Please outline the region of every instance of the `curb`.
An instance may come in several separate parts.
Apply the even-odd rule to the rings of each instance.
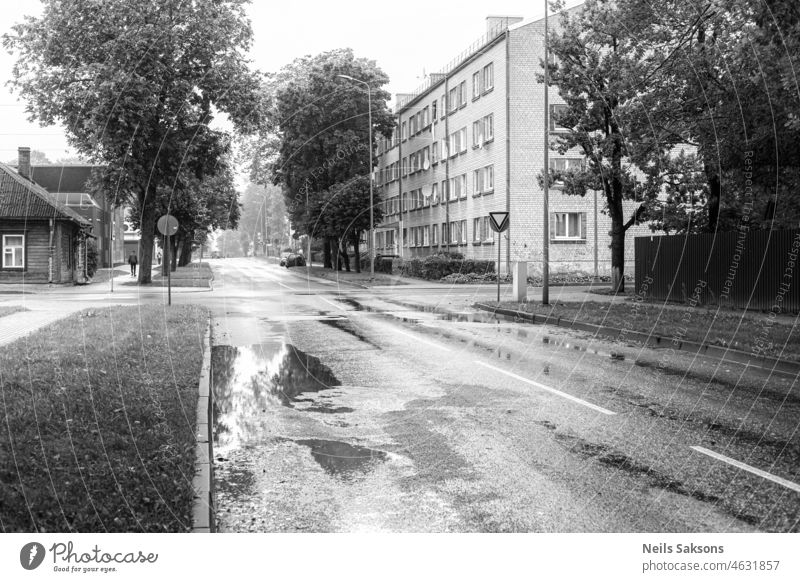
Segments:
[[[193,486],[195,493],[193,504],[193,533],[213,533],[215,529],[214,514],[215,516],[213,484],[212,437],[211,433],[212,427],[212,395],[210,391],[211,365],[210,332],[211,328],[210,321],[203,339],[203,360],[199,382],[199,390],[197,408],[196,431],[196,465]]]
[[[669,338],[641,332],[632,331],[580,322],[567,319],[537,315],[504,308],[495,307],[481,303],[475,303],[474,307],[494,314],[517,318],[535,324],[550,325],[592,333],[623,341],[635,341],[651,348],[660,349],[672,349],[709,357],[722,361],[740,364],[750,367],[762,369],[771,373],[779,373],[793,376],[800,373],[800,363],[763,356],[758,358],[749,353],[734,349],[690,341],[681,341],[676,344]]]

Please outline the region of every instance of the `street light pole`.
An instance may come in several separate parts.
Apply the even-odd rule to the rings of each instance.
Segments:
[[[549,80],[548,35],[548,7],[547,0],[545,0],[544,37],[545,68],[544,75],[544,165],[543,174],[544,178],[543,193],[543,277],[542,302],[543,306],[549,304],[549,189]]]
[[[371,102],[371,89],[368,83],[362,80],[356,79],[347,75],[339,74],[338,77],[350,80],[365,85],[367,89],[368,99],[368,121],[369,125],[368,129],[369,151],[369,176],[370,198],[370,246],[369,250],[370,266],[370,278],[374,279],[375,245],[374,216],[373,170],[373,152]],[[355,260],[361,260],[358,256]]]

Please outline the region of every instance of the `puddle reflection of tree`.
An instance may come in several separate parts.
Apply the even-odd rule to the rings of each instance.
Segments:
[[[260,432],[262,413],[268,408],[279,406],[291,407],[294,400],[302,393],[315,392],[341,385],[333,372],[318,359],[288,344],[262,346],[258,345],[247,347],[217,346],[212,349],[212,382],[216,433],[218,441],[229,441],[237,437],[241,440],[248,440]]]

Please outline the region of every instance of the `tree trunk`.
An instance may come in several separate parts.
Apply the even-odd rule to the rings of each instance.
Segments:
[[[179,248],[179,241],[177,236],[172,236],[174,237],[170,237],[171,250],[170,263],[171,271],[175,272],[177,268],[177,263]]]
[[[611,253],[612,277],[612,289],[616,293],[620,293],[624,292],[625,285],[624,272],[625,240],[625,231],[622,226],[621,221],[618,225],[616,220],[612,222]]]
[[[323,242],[323,267],[329,269],[333,269],[332,261],[330,240],[328,237],[324,237]]]
[[[717,227],[719,213],[721,200],[721,184],[719,174],[711,163],[705,162],[704,168],[709,188],[708,205],[708,219],[707,232],[715,232]]]
[[[188,265],[191,261],[192,249],[193,244],[191,238],[187,236],[182,242],[179,262],[179,266],[184,266]]]
[[[152,262],[156,222],[155,217],[155,202],[156,184],[151,184],[146,192],[139,196],[139,200],[141,221],[140,228],[141,234],[139,248],[139,263],[138,284],[150,284],[152,280]]]
[[[361,273],[361,260],[359,244],[359,233],[354,231],[352,239],[354,249],[355,261],[355,270],[357,273]]]
[[[347,249],[347,243],[344,237],[340,242],[340,250],[345,268],[346,272],[350,272],[350,261]]]

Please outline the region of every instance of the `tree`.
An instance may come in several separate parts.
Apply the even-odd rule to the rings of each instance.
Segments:
[[[286,222],[286,211],[281,187],[271,184],[261,185],[250,182],[246,187],[242,195],[242,205],[240,229],[247,232],[250,240],[256,240],[258,235],[264,247],[268,242],[280,244],[288,241],[288,234]]]
[[[641,81],[651,75],[653,65],[639,39],[642,29],[650,25],[641,12],[631,11],[622,14],[615,8],[618,3],[601,0],[587,0],[579,13],[562,13],[560,30],[555,30],[549,35],[550,49],[555,58],[548,65],[551,84],[556,86],[566,105],[565,110],[556,116],[555,123],[566,129],[554,138],[553,145],[562,154],[576,147],[586,158],[586,167],[551,173],[551,180],[562,182],[564,194],[584,196],[591,190],[602,191],[606,212],[611,220],[611,247],[612,287],[618,291],[624,291],[624,249],[627,229],[643,220],[666,180],[680,170],[670,160],[669,152],[679,140],[679,136],[664,134],[649,134],[638,113],[642,90]],[[627,200],[635,206],[626,217],[624,204]]]
[[[18,54],[11,84],[27,101],[28,115],[43,125],[64,124],[69,141],[79,152],[107,168],[93,186],[138,209],[141,220],[141,265],[138,282],[149,284],[159,188],[188,189],[182,178],[190,172],[198,181],[215,171],[217,161],[225,152],[228,140],[224,134],[209,127],[217,110],[225,112],[240,132],[254,131],[262,118],[261,77],[249,69],[244,54],[251,44],[252,32],[245,14],[245,0],[150,0],[102,3],[102,8],[86,0],[45,0],[41,18],[28,17],[3,38],[6,48]]]
[[[281,71],[274,80],[274,118],[277,122],[279,145],[277,155],[272,167],[273,182],[284,186],[285,205],[295,231],[312,236],[323,234],[325,242],[325,267],[332,267],[331,250],[344,233],[335,229],[342,224],[326,217],[323,199],[357,176],[369,176],[369,148],[375,149],[377,137],[381,134],[390,138],[394,123],[386,105],[389,95],[383,88],[389,78],[370,60],[355,57],[351,49],[342,49],[296,60]],[[369,143],[368,110],[369,102],[367,90],[363,84],[340,78],[336,75],[346,75],[368,83],[371,96],[373,131],[373,143]],[[358,198],[349,200],[357,212],[369,211]]]
[[[797,187],[800,183],[797,113],[800,108],[800,95],[794,75],[800,16],[796,2],[785,0],[732,0],[723,6],[712,0],[688,3],[682,0],[669,0],[655,5],[645,0],[631,0],[617,5],[615,11],[624,22],[634,18],[647,24],[636,29],[650,67],[649,75],[642,78],[640,125],[647,123],[655,134],[678,136],[681,143],[696,147],[696,160],[705,177],[690,204],[684,195],[669,196],[661,206],[663,221],[657,221],[656,226],[692,232],[736,228],[745,206],[755,208],[752,224],[773,217],[798,216]],[[777,204],[783,212],[774,212]]]

